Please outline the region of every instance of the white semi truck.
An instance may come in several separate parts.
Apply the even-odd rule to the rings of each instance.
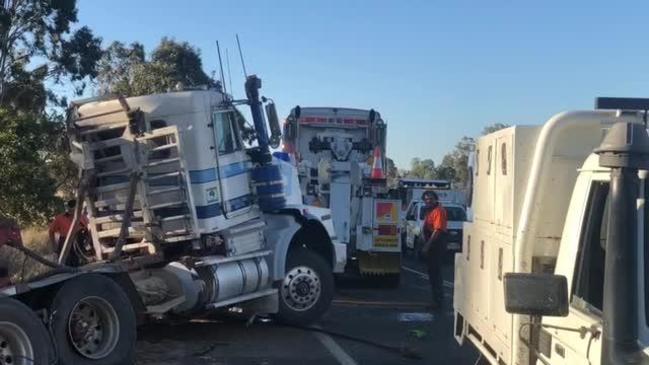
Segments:
[[[515,126],[481,137],[476,146],[472,197],[473,221],[464,225],[463,252],[456,255],[454,293],[455,335],[458,342],[470,341],[479,349],[485,362],[496,364],[604,364],[647,363],[649,350],[649,231],[647,197],[648,192],[649,140],[646,129],[648,99],[598,98],[595,111],[577,111],[557,114],[542,126]]]
[[[72,159],[79,167],[81,180],[75,222],[87,208],[91,239],[85,244],[78,244],[76,229],[71,228],[57,263],[49,263],[55,270],[30,282],[2,287],[0,295],[11,298],[0,299],[0,364],[48,364],[57,359],[61,364],[108,364],[119,365],[132,363],[136,336],[136,320],[170,314],[186,316],[207,310],[236,306],[250,313],[270,313],[288,323],[306,323],[316,320],[328,309],[333,296],[333,272],[343,272],[346,259],[345,246],[336,242],[330,211],[326,209],[286,203],[279,167],[271,163],[269,146],[279,142],[277,113],[272,102],[265,106],[272,134],[269,138],[259,93],[262,81],[253,75],[246,79],[246,100],[234,101],[220,90],[191,90],[126,98],[106,97],[73,103],[69,109],[68,132],[72,148]],[[249,104],[253,119],[257,145],[246,149],[242,137],[245,121],[234,105]],[[62,265],[70,254],[78,254],[86,265],[75,268]],[[20,248],[19,239],[10,239],[6,233],[3,243]]]
[[[400,201],[390,196],[386,178],[372,179],[371,167],[375,162],[385,172],[386,134],[386,124],[377,111],[370,110],[324,107],[297,107],[292,110],[286,120],[283,136],[284,150],[293,155],[298,166],[300,185],[306,202],[314,202],[331,209],[336,236],[340,242],[347,245],[350,271],[357,269],[363,276],[383,276],[381,280],[390,285],[399,285],[401,251],[400,218]],[[382,161],[373,161],[379,155]]]

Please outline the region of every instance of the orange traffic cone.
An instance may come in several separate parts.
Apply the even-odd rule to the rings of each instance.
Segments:
[[[381,151],[378,145],[374,150],[373,155],[373,164],[370,177],[372,179],[377,179],[377,180],[386,178],[383,170],[383,166],[381,152]]]

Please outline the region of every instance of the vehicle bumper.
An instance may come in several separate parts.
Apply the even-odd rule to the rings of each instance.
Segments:
[[[446,243],[447,250],[452,251],[461,251],[462,247],[462,240],[463,234],[462,230],[458,230],[454,231],[450,231],[447,237],[447,245]]]

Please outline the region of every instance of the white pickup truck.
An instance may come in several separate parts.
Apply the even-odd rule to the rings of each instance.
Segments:
[[[649,250],[649,225],[646,221],[649,159],[649,138],[646,131],[646,119],[649,99],[598,98],[596,111],[577,111],[558,114],[541,126],[515,126],[481,137],[477,143],[472,203],[473,221],[464,225],[463,252],[456,255],[454,293],[455,335],[458,342],[469,341],[479,349],[485,362],[496,364],[599,364],[646,363],[649,343]]]

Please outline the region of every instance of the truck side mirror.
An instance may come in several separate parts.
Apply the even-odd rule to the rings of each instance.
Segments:
[[[270,102],[265,105],[265,110],[271,133],[270,140],[270,145],[272,148],[276,148],[279,146],[281,137],[281,128],[279,122],[278,116],[274,102]]]
[[[508,313],[538,316],[568,316],[568,296],[567,281],[565,276],[548,274],[530,273],[506,273],[504,277],[505,308]]]

